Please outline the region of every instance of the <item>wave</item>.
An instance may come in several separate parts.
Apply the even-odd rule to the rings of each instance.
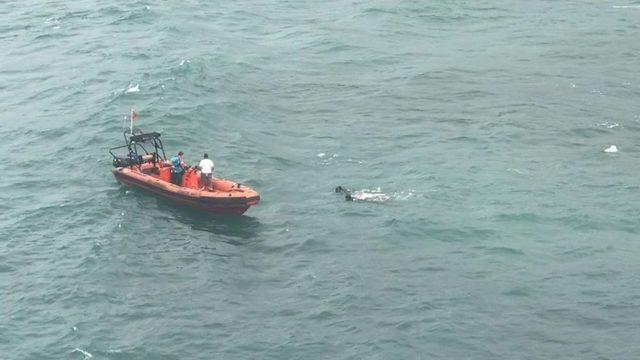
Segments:
[[[84,350],[79,348],[75,348],[75,349],[71,351],[71,353],[75,353],[78,352],[82,354],[84,356],[84,360],[86,360],[92,358],[93,356],[92,354]]]

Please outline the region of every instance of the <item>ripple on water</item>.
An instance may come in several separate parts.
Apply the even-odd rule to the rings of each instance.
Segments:
[[[632,5],[586,5],[576,2],[492,2],[342,2],[338,8],[312,2],[221,2],[213,6],[204,2],[95,2],[39,2],[9,1],[0,5],[0,90],[0,151],[4,154],[0,184],[0,268],[3,320],[0,332],[0,353],[4,358],[197,359],[222,358],[390,358],[577,358],[631,358],[638,352],[637,331],[637,205],[636,139],[638,133],[636,56],[640,51]],[[169,154],[182,149],[194,163],[204,147],[213,155],[218,173],[255,185],[265,199],[243,217],[212,217],[115,183],[106,149],[121,143],[122,121],[132,107],[141,111],[136,127],[161,131]],[[348,203],[331,191],[336,186],[381,187],[392,199],[384,204]],[[624,151],[610,157],[600,151],[613,143]]]

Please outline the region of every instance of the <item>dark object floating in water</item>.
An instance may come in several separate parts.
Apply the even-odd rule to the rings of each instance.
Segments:
[[[207,212],[236,214],[240,215],[247,211],[249,207],[258,204],[260,197],[255,190],[245,185],[228,180],[217,178],[213,178],[213,190],[201,190],[200,177],[201,172],[193,166],[184,171],[181,186],[171,183],[172,168],[171,161],[167,160],[159,132],[142,133],[141,131],[129,134],[124,131],[125,145],[112,148],[108,151],[113,156],[113,174],[120,183],[133,186],[156,194],[179,204],[193,207]],[[112,151],[126,148],[127,154],[123,155],[117,155]],[[147,151],[146,147],[153,148],[152,152]]]
[[[337,193],[345,193],[345,201],[356,201],[381,202],[385,202],[391,198],[378,190],[374,191],[366,190],[354,191],[350,189],[340,186],[338,186],[333,190]]]

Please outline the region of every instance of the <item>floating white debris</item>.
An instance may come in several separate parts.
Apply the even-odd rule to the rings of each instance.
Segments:
[[[616,145],[611,145],[611,146],[605,149],[604,148],[604,152],[609,153],[617,153],[618,151],[618,149]]]
[[[319,153],[318,152],[317,157],[321,158],[325,157],[326,154],[324,153]]]

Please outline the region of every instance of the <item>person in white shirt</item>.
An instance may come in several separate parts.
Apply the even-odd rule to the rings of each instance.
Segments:
[[[212,174],[214,169],[214,165],[213,161],[208,158],[208,154],[205,152],[204,157],[200,162],[199,165],[201,172],[201,189],[199,190],[204,190],[206,186],[206,188],[211,191],[213,191],[212,178]]]

